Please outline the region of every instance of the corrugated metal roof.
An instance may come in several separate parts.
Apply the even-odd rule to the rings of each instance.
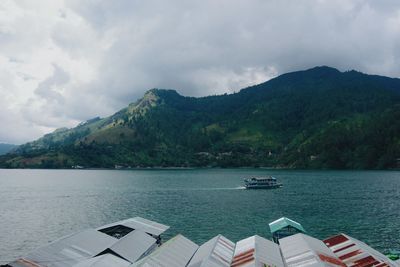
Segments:
[[[297,222],[285,217],[283,217],[270,223],[269,224],[270,229],[271,233],[273,233],[284,228],[288,226],[291,226],[303,232],[305,232],[305,230],[300,223]]]
[[[118,225],[122,225],[131,228],[135,230],[140,230],[153,235],[158,236],[170,228],[169,226],[165,225],[152,221],[139,217],[136,217],[128,219],[102,226],[96,230],[99,230],[107,228]]]
[[[299,233],[291,236],[280,239],[280,246],[283,258],[284,258],[285,262],[288,267],[301,266],[345,266],[343,262],[339,258],[335,256],[332,252],[322,241],[304,234]]]
[[[185,267],[192,257],[198,248],[198,245],[197,245],[182,235],[178,235],[168,241],[151,254],[139,261],[133,264],[132,266],[153,267]]]
[[[247,266],[268,266],[285,267],[280,253],[279,246],[271,241],[256,235],[251,237],[244,239],[236,243],[236,246],[233,260],[231,264],[232,267]]]
[[[381,267],[386,266],[399,266],[395,262],[391,260],[384,255],[370,247],[364,243],[356,239],[344,234],[340,234],[324,240],[324,242],[338,258],[339,258],[348,266],[362,267],[369,266],[377,266]]]
[[[92,229],[80,232],[70,236],[64,237],[34,251],[23,258],[13,263],[16,266],[27,265],[31,264],[55,266],[59,267],[72,266],[103,253],[105,254],[111,251],[130,262],[134,262],[155,249],[157,240],[148,234],[157,235],[170,227],[137,217],[98,228],[98,230]],[[114,225],[123,225],[120,223],[134,224],[136,228],[119,239],[105,233],[98,231]],[[138,228],[144,229],[151,233],[147,234]],[[112,258],[108,257],[103,260]]]
[[[188,265],[188,267],[209,267],[230,266],[232,260],[235,247],[235,243],[234,243],[222,235],[218,235],[205,243],[199,247],[195,254]]]
[[[158,267],[229,267],[255,266],[294,267],[304,266],[311,267],[327,266],[334,267],[400,267],[399,263],[392,261],[384,255],[358,240],[344,234],[335,236],[322,241],[303,234],[298,234],[280,239],[280,246],[262,237],[254,236],[239,241],[236,245],[221,235],[215,237],[203,244],[200,248],[194,243],[181,235],[176,236],[158,248],[159,235],[169,227],[137,217],[101,227],[96,230],[92,229],[62,238],[34,251],[23,258],[9,264],[14,267],[34,266],[41,267],[45,266],[58,267],[86,267],[90,266],[105,267],[111,266],[122,267],[133,266]],[[278,226],[282,219],[286,222],[295,222],[286,218],[281,219],[272,223]]]
[[[110,254],[106,254],[104,255],[103,255],[88,259],[81,262],[73,266],[74,267],[124,267],[128,267],[132,264],[130,262],[122,259],[122,258]]]
[[[118,255],[132,263],[151,252],[157,247],[156,242],[157,240],[146,233],[142,231],[138,230],[134,230],[120,239],[108,249],[112,251]]]
[[[170,228],[171,227],[152,221],[140,217],[136,217],[126,220],[123,224],[123,225],[134,228],[135,229],[139,229],[147,233],[149,233],[157,236],[161,234]]]
[[[83,231],[73,235],[68,236],[53,242],[46,246],[40,248],[27,255],[27,256],[22,259],[41,265],[48,265],[60,267],[67,266],[72,266],[80,261],[93,257],[115,243],[118,240],[116,239],[93,229],[88,229],[90,230]]]

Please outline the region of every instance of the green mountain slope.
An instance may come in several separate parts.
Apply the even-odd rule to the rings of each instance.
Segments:
[[[368,75],[354,71],[343,72],[327,67],[317,67],[309,70],[285,74],[262,84],[246,88],[235,94],[195,98],[182,96],[173,90],[151,89],[141,99],[109,117],[92,119],[72,129],[60,129],[33,142],[20,146],[17,151],[0,158],[0,165],[4,167],[70,167],[74,165],[112,168],[116,165],[137,167],[172,166],[219,166],[224,167],[257,166],[301,168],[398,168],[400,153],[400,80],[380,76]]]

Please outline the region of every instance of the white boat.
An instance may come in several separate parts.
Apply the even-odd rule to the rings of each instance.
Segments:
[[[275,177],[269,176],[265,176],[267,177],[253,177],[244,179],[246,189],[271,189],[278,188],[283,186],[282,183],[277,182],[277,180]]]

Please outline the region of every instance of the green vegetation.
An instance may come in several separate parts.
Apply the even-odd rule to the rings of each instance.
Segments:
[[[380,76],[366,75],[355,71],[343,72],[327,67],[318,67],[308,70],[284,74],[265,83],[244,89],[234,94],[197,98],[180,96],[175,90],[151,89],[143,98],[108,118],[95,118],[72,129],[60,129],[35,141],[21,146],[14,152],[0,158],[0,166],[18,168],[68,168],[75,166],[113,168],[117,165],[124,167],[206,167],[232,167],[257,166],[291,168],[378,169],[398,168],[400,163],[400,80]]]

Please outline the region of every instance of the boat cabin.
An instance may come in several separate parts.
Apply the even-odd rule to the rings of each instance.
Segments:
[[[269,182],[276,181],[276,178],[271,176],[268,176],[264,177],[252,177],[249,179],[248,179],[249,181],[260,182]]]

